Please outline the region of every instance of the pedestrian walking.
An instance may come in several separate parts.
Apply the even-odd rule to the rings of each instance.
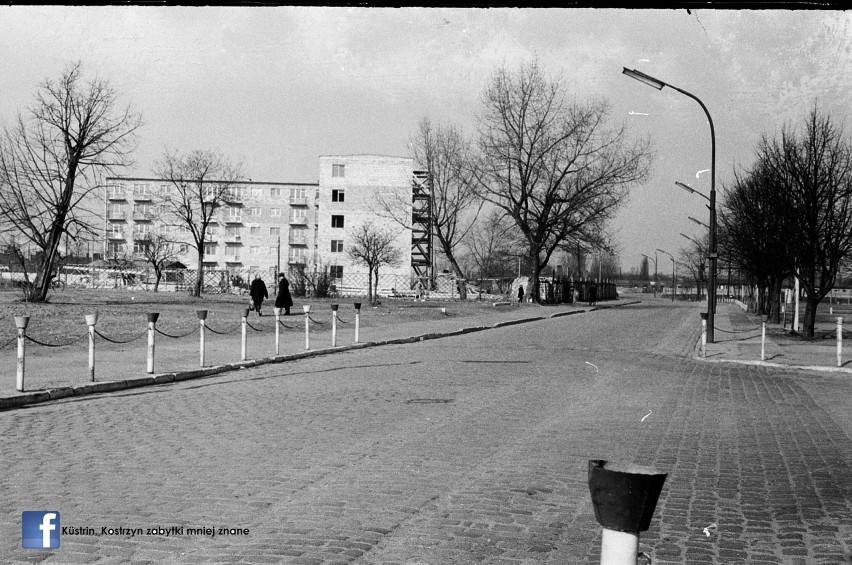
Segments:
[[[294,305],[289,290],[289,283],[284,273],[279,273],[278,292],[275,302],[275,307],[285,309],[285,315],[290,315],[290,308]]]
[[[518,302],[521,303],[523,302],[524,294],[524,289],[522,285],[519,285],[518,292]]]
[[[254,279],[251,284],[250,289],[250,294],[252,301],[253,309],[257,312],[258,316],[262,316],[262,304],[264,299],[268,297],[268,292],[265,284],[258,273],[256,274]]]
[[[589,294],[588,298],[590,307],[596,305],[597,293],[597,286],[593,282],[589,289],[588,294]]]

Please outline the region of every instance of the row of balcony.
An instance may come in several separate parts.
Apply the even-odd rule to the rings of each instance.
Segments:
[[[134,211],[131,213],[127,211],[123,211],[107,210],[107,219],[112,220],[127,220],[132,218],[135,221],[153,221],[158,217],[157,214],[150,212],[142,212]],[[224,219],[224,223],[229,224],[243,224],[243,219],[241,215],[236,216],[232,215]],[[308,221],[306,217],[296,217],[294,218],[289,218],[288,223],[291,225],[307,225]]]
[[[138,190],[114,189],[107,190],[107,199],[125,201],[130,195],[134,201],[153,201],[156,191],[148,190]],[[241,195],[228,193],[223,196],[222,200],[227,203],[241,205],[247,200],[258,200],[255,198],[247,198]],[[292,206],[308,206],[308,198],[290,198],[288,203]]]
[[[108,239],[113,240],[126,240],[126,235],[130,235],[120,231],[110,231],[107,235]],[[241,239],[241,236],[229,236],[227,235],[223,237],[226,244],[240,245],[244,245]],[[300,238],[291,238],[287,244],[291,246],[308,246],[307,238]],[[151,234],[143,232],[133,232],[132,235],[133,239],[142,239]],[[205,243],[214,243],[220,240],[216,237],[209,236],[205,238]]]

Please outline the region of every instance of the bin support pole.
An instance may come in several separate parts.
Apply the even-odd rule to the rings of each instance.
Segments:
[[[147,367],[146,369],[148,374],[152,374],[154,370],[155,342],[155,327],[159,314],[160,313],[147,313],[148,323],[148,337],[147,360]]]
[[[702,318],[702,323],[701,346],[701,356],[706,358],[707,329],[707,320]]]
[[[204,367],[205,363],[205,337],[206,319],[208,311],[206,310],[197,310],[197,316],[199,320],[199,363],[200,367]]]
[[[765,347],[766,327],[766,323],[762,321],[762,325],[761,348],[761,361],[765,360]]]
[[[247,348],[246,344],[247,338],[247,311],[242,314],[241,320],[241,361],[245,361],[247,357]]]
[[[602,529],[601,553],[600,565],[635,565],[637,561],[639,542],[639,538],[637,534],[616,531],[605,528]]]

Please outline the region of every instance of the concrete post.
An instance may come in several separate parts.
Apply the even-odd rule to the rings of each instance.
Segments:
[[[152,374],[154,370],[155,340],[155,326],[159,316],[159,313],[147,313],[148,327],[148,339],[147,362],[147,373]]]
[[[766,327],[766,323],[762,321],[762,325],[761,348],[761,358],[760,356],[761,361],[765,360],[765,343]]]
[[[305,349],[309,351],[309,334],[310,328],[309,324],[310,324],[309,318],[310,310],[310,305],[303,305],[303,309],[305,316]]]
[[[275,355],[277,356],[279,355],[280,335],[280,318],[281,308],[275,307],[273,308],[275,319]]]
[[[249,309],[243,309],[241,315],[241,355],[240,360],[242,361],[246,360],[247,356],[247,320]]]
[[[98,317],[98,313],[96,312],[93,314],[84,315],[88,327],[89,347],[89,364],[88,362],[89,379],[91,382],[95,382],[95,327]]]
[[[332,347],[336,347],[337,322],[338,316],[338,310],[339,304],[331,304],[332,312]]]
[[[197,317],[199,321],[199,361],[200,367],[204,367],[205,363],[205,338],[206,318],[208,314],[208,310],[197,310]]]
[[[702,332],[701,335],[701,356],[706,358],[707,329],[707,325],[708,313],[701,313]]]
[[[25,338],[26,330],[30,317],[28,316],[15,316],[15,321],[17,329],[17,364],[16,389],[21,392],[24,392],[25,355]]]
[[[842,367],[842,326],[843,318],[838,316],[837,321],[837,333],[836,337],[837,341],[837,367]]]
[[[361,303],[354,303],[355,311],[355,343],[359,343],[359,337],[360,315]]]

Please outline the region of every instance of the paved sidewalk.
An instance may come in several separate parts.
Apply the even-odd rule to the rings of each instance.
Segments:
[[[204,368],[200,365],[199,332],[195,331],[178,339],[171,339],[159,334],[155,335],[154,374],[147,374],[147,337],[140,334],[140,338],[126,344],[112,344],[96,340],[95,383],[88,376],[88,341],[84,339],[66,347],[50,348],[26,343],[24,393],[16,390],[16,350],[14,346],[0,351],[0,376],[0,410],[69,397],[193,379],[268,363],[281,362],[358,348],[437,338],[560,316],[580,314],[640,302],[635,299],[626,299],[603,302],[594,307],[578,304],[550,305],[522,305],[503,303],[486,312],[456,318],[451,305],[435,308],[434,320],[397,323],[392,321],[392,308],[388,309],[389,323],[360,328],[359,343],[354,343],[354,319],[352,311],[340,312],[336,344],[332,346],[331,319],[328,312],[311,314],[309,350],[305,342],[305,316],[300,313],[282,319],[279,334],[279,355],[275,355],[275,319],[272,315],[249,317],[246,340],[246,361],[241,361],[241,333],[238,322],[224,336],[206,330]]]
[[[739,305],[732,303],[718,303],[715,324],[716,332],[715,343],[707,344],[705,362],[730,362],[767,367],[794,368],[832,372],[852,373],[852,346],[846,344],[841,367],[837,367],[837,353],[836,340],[833,334],[828,339],[802,340],[787,335],[787,331],[779,324],[767,323],[763,360],[761,360],[762,330],[762,317],[757,315],[744,312]],[[695,348],[695,357],[702,360],[700,339]],[[696,325],[700,326],[699,311],[696,312]],[[849,339],[849,335],[845,335],[844,340]]]

